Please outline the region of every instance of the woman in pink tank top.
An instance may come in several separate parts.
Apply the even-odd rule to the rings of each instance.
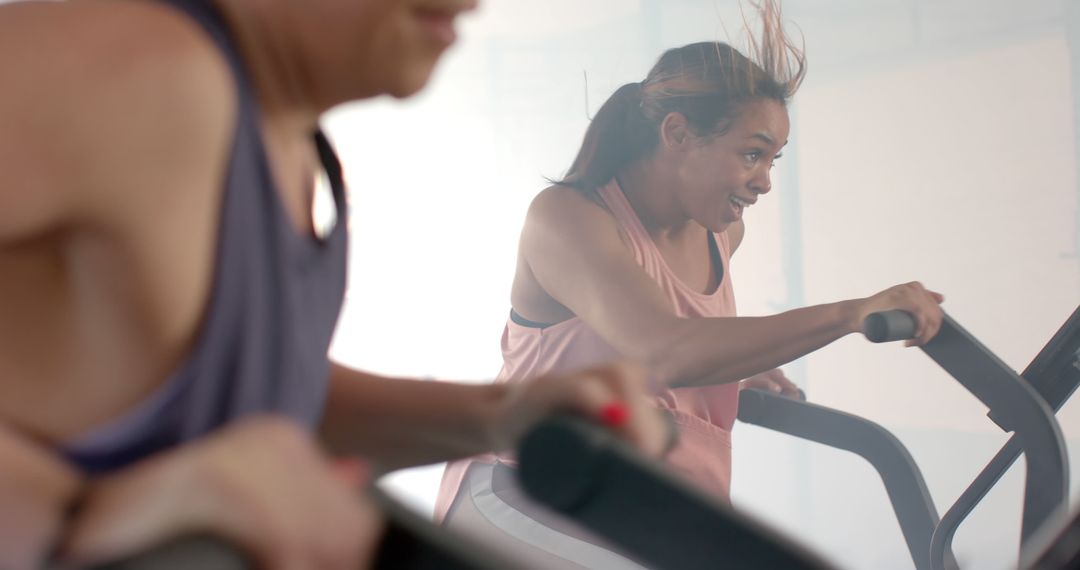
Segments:
[[[789,126],[786,104],[803,79],[806,60],[782,32],[776,2],[764,2],[761,9],[764,30],[753,49],[754,61],[724,43],[697,43],[666,51],[643,82],[621,86],[596,113],[567,177],[539,194],[531,204],[521,237],[510,317],[502,338],[504,364],[497,381],[513,382],[543,373],[568,371],[620,358],[632,358],[646,364],[655,383],[657,404],[671,413],[679,430],[679,442],[666,459],[672,469],[726,501],[732,472],[730,431],[736,415],[740,381],[747,378],[761,386],[797,393],[777,367],[859,330],[866,314],[899,308],[915,314],[920,326],[914,345],[933,337],[941,320],[940,296],[915,282],[896,286],[869,297],[803,308],[768,317],[737,317],[729,260],[744,236],[743,212],[770,191],[770,169],[788,140]],[[635,567],[586,533],[528,502],[500,472],[512,459],[488,456],[449,465],[445,473],[435,514],[461,530],[503,534],[516,544],[536,547],[518,551],[528,565],[542,567]]]

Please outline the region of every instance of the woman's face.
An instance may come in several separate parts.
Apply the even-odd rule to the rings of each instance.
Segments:
[[[355,98],[384,94],[400,97],[412,95],[427,83],[439,58],[456,39],[455,22],[458,16],[477,8],[477,0],[322,0],[319,20],[307,30],[322,45],[316,58],[322,74],[337,75],[337,81],[349,86],[345,89]]]
[[[720,136],[690,136],[691,140],[677,157],[674,171],[677,179],[672,187],[686,215],[711,231],[717,232],[724,231],[730,224],[742,219],[743,211],[771,189],[770,170],[787,140],[789,132],[789,120],[784,104],[772,99],[761,99],[741,105],[730,128]]]

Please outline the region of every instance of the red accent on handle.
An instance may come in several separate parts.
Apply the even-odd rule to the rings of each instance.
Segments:
[[[621,403],[611,403],[602,408],[600,415],[602,423],[610,427],[620,427],[626,424],[629,419],[629,411],[627,407]]]

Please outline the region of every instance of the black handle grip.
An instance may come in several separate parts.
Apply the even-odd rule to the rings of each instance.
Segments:
[[[96,566],[92,570],[178,570],[197,567],[201,570],[244,570],[255,567],[241,550],[222,540],[208,535],[199,535],[180,539],[124,560]]]
[[[588,497],[593,490],[589,474],[602,467],[612,455],[636,456],[637,452],[614,431],[586,418],[571,414],[555,414],[535,426],[520,442],[518,450],[519,459],[526,456],[532,468],[518,471],[524,487],[532,494],[541,496],[546,504],[568,509]],[[661,408],[656,410],[664,424],[667,436],[664,455],[675,448],[679,441],[679,431],[670,412]],[[551,460],[555,456],[564,456],[568,454],[581,460],[567,463]],[[564,449],[566,445],[572,446],[572,450]]]
[[[660,570],[724,567],[733,570],[780,568],[791,570],[823,570],[831,567],[817,557],[689,483],[652,458],[644,457],[612,433],[582,418],[558,416],[540,423],[526,436],[518,449],[519,479],[524,489],[537,501],[576,520],[643,566]]]
[[[915,336],[916,328],[916,321],[910,313],[900,310],[892,310],[874,313],[866,317],[863,324],[863,332],[867,339],[872,342],[879,343],[910,339]]]
[[[370,567],[375,570],[494,570],[514,567],[515,563],[501,553],[490,549],[470,538],[434,524],[426,518],[409,510],[377,487],[372,485],[367,492],[386,518],[386,527]],[[91,570],[247,570],[255,568],[254,562],[239,548],[225,541],[209,535],[196,535],[181,538],[126,559],[96,566]]]
[[[605,468],[612,448],[624,445],[613,432],[583,418],[569,415],[557,415],[540,423],[523,438],[518,449],[518,458],[525,463],[519,474],[523,487],[542,502],[565,512],[570,511],[593,495],[600,480],[594,475]],[[576,459],[570,462],[561,459],[568,456]]]

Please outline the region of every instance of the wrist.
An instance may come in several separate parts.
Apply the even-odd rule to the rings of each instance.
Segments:
[[[193,527],[194,513],[198,505],[197,495],[183,492],[176,480],[185,478],[178,471],[167,466],[171,462],[159,456],[113,473],[88,481],[73,504],[59,552],[61,560],[77,566],[91,565],[133,554],[169,538],[182,534],[184,530]]]
[[[863,322],[866,316],[865,311],[865,303],[866,299],[852,299],[837,303],[839,318],[844,335],[861,332],[863,327]]]
[[[39,445],[29,438],[0,423],[0,456],[3,460],[0,466],[0,489],[8,488],[19,489],[18,494],[47,504],[63,506],[73,501],[79,494],[84,481],[81,473],[72,465],[63,460],[53,451]]]
[[[479,430],[481,446],[484,451],[501,452],[511,447],[516,438],[512,428],[512,420],[515,414],[515,397],[516,391],[511,384],[503,382],[496,382],[481,387],[480,408],[476,416],[480,422]]]

